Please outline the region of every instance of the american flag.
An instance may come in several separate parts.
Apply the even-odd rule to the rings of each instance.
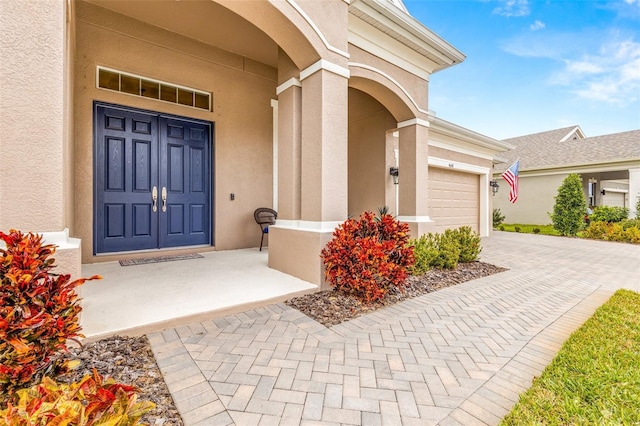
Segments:
[[[518,182],[519,160],[518,160],[500,175],[510,186],[509,201],[512,203],[516,203],[518,196]]]

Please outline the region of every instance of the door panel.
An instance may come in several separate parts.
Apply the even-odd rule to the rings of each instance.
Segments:
[[[211,124],[113,106],[96,104],[94,112],[96,132],[95,139],[95,253],[101,253],[185,246],[211,243],[210,146]],[[154,187],[158,189],[155,209],[152,196]],[[163,200],[163,187],[167,200]]]
[[[209,130],[206,124],[165,117],[160,117],[160,159],[161,167],[166,166],[166,172],[161,175],[160,185],[167,190],[166,215],[160,215],[160,242],[163,247],[171,247],[209,243],[210,223],[207,217],[210,210],[209,183]]]
[[[158,159],[157,150],[152,149],[158,138],[158,118],[150,114],[129,111],[97,105],[95,112],[96,120],[96,162],[95,203],[96,253],[158,248],[158,217],[152,213],[152,185],[158,181],[157,170]]]

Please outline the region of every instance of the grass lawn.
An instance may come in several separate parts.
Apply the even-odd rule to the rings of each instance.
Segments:
[[[519,232],[514,228],[518,227],[522,233],[534,233],[534,228],[540,229],[539,234],[546,235],[561,235],[558,231],[553,228],[553,225],[541,225],[519,224],[502,224],[495,229],[502,230],[509,232]]]
[[[585,324],[570,336],[552,362],[534,382],[531,388],[521,395],[519,401],[508,416],[504,418],[500,425],[640,425],[640,293],[619,289]]]

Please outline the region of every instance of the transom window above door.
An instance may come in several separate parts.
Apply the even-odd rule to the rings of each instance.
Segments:
[[[104,67],[98,66],[96,75],[97,88],[115,91],[129,94],[192,107],[205,110],[211,111],[211,94],[200,90],[145,77]]]

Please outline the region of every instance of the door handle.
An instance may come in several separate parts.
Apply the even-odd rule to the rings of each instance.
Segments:
[[[155,185],[152,189],[152,201],[153,203],[152,208],[153,212],[156,212],[157,210],[157,203],[158,193],[157,188]]]
[[[164,187],[163,186],[161,195],[162,199],[162,211],[165,212],[166,212],[166,204],[167,194],[166,187]]]

